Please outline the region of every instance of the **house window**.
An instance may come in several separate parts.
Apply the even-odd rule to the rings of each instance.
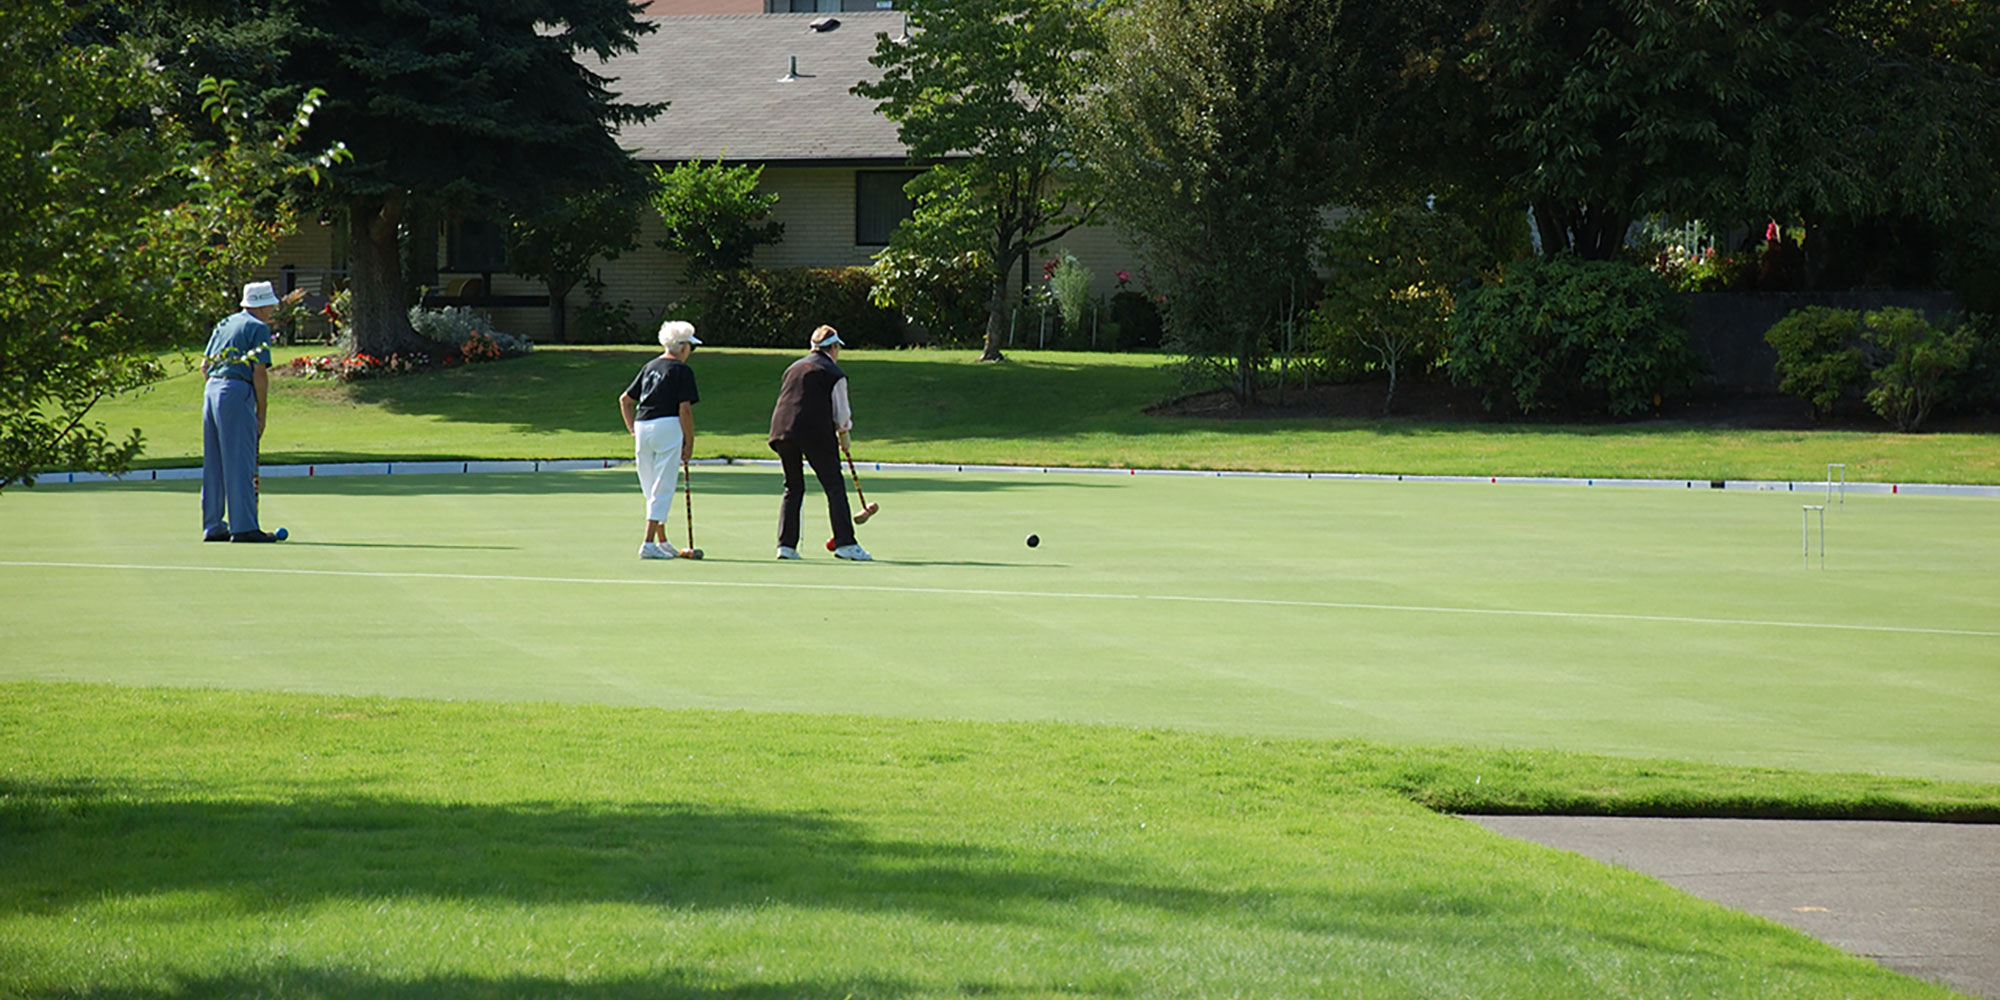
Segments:
[[[507,270],[506,253],[506,231],[503,226],[481,219],[454,217],[447,223],[446,242],[446,270],[456,272],[503,272]]]
[[[904,190],[904,185],[917,176],[919,171],[861,171],[856,173],[856,245],[861,246],[886,246],[896,228],[913,215],[914,203]]]
[[[842,9],[841,0],[790,0],[786,5],[778,8],[778,12],[788,11],[793,13],[812,12],[838,12]]]

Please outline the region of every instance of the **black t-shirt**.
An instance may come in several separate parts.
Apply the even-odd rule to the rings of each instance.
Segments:
[[[678,360],[664,356],[648,361],[623,395],[636,400],[635,423],[665,417],[678,417],[681,402],[694,403],[700,401],[693,368]]]

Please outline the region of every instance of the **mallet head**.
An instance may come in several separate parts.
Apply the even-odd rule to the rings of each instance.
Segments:
[[[861,511],[855,515],[854,520],[856,524],[864,523],[879,511],[879,504],[871,502],[865,505]]]

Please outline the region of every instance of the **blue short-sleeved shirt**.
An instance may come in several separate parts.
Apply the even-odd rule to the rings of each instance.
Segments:
[[[209,366],[208,378],[235,378],[247,381],[252,377],[251,363],[270,365],[271,328],[246,309],[225,318],[216,324],[204,353]]]

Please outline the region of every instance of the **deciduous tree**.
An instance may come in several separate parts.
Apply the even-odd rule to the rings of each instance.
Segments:
[[[266,259],[275,240],[292,222],[291,204],[266,198],[266,188],[295,176],[308,185],[333,154],[308,162],[291,153],[312,112],[315,93],[269,124],[248,113],[233,85],[208,79],[183,103],[151,53],[126,42],[107,43],[60,0],[36,0],[16,7],[0,45],[0,489],[53,467],[117,473],[126,470],[143,443],[136,429],[121,439],[88,415],[107,396],[140,388],[164,373],[155,359],[167,347],[195,342],[214,320],[234,310],[241,281]],[[199,124],[173,113],[176,107],[201,109]]]
[[[1339,64],[1347,48],[1338,31],[1339,0],[1249,0],[1212,4],[1138,0],[1129,15],[1115,19],[1110,67],[1093,103],[1091,156],[1111,197],[1110,211],[1136,237],[1154,280],[1168,296],[1168,333],[1198,374],[1248,400],[1256,395],[1258,370],[1269,353],[1270,334],[1310,273],[1310,252],[1323,226],[1321,212],[1333,196],[1340,147],[1330,138],[1340,95],[1326,69]]]
[[[1075,108],[1095,79],[1097,61],[1104,45],[1099,5],[1078,0],[913,0],[907,8],[911,29],[907,40],[884,36],[871,62],[885,71],[879,81],[857,85],[854,92],[877,102],[882,113],[898,124],[900,137],[915,159],[943,162],[932,170],[957,176],[939,187],[968,193],[986,229],[991,282],[983,360],[1001,360],[1007,325],[1009,275],[1017,264],[1091,218],[1096,202],[1078,165]],[[964,204],[919,201],[918,212]]]

